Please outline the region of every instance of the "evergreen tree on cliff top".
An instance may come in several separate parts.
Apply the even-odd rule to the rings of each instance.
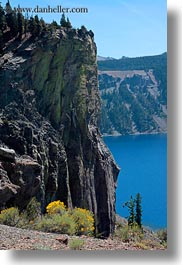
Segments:
[[[5,17],[6,17],[7,26],[10,28],[11,36],[14,37],[18,34],[18,24],[17,17],[16,13],[12,8],[9,1],[6,3],[6,7],[5,9],[6,13]]]
[[[63,12],[60,22],[61,27],[70,28],[72,28],[71,22],[70,21],[68,17],[66,21],[65,15]]]
[[[0,4],[0,30],[3,31],[5,30],[6,26],[6,19],[4,10],[2,6],[1,7],[1,2]]]
[[[21,39],[25,29],[25,22],[24,17],[20,11],[19,11],[17,15],[17,23],[18,27],[19,39]]]
[[[60,22],[61,27],[66,27],[66,22],[67,24],[66,20],[65,15],[63,12]]]

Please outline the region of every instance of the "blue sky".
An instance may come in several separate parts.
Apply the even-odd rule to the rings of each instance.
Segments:
[[[24,1],[20,0],[10,0],[12,7],[17,7],[19,3],[21,7],[30,7],[34,8],[37,4],[40,7],[46,7],[50,4],[53,8],[60,4],[63,7],[86,7],[90,11],[86,14],[70,14],[68,15],[74,27],[79,27],[84,24],[89,29],[93,30],[94,33],[99,55],[108,57],[120,58],[123,56],[133,57],[159,54],[165,52],[167,49],[167,0],[96,0],[98,1],[90,0],[54,0],[50,1],[46,0],[28,0]],[[50,22],[54,19],[55,20],[60,21],[61,14],[42,14],[44,13],[38,15],[44,18],[46,22]],[[3,6],[6,2],[6,0],[1,0]]]

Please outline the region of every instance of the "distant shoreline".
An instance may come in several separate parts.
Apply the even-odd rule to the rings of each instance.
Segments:
[[[137,132],[139,133],[127,134],[114,133],[112,134],[101,134],[102,137],[111,137],[126,136],[131,136],[146,135],[156,135],[163,134],[167,134],[167,130],[166,132],[156,132],[144,133],[146,132],[141,133]]]

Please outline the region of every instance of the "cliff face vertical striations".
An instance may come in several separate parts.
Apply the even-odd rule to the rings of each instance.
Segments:
[[[42,203],[42,207],[52,200],[59,199],[63,201],[70,207],[82,207],[92,210],[95,216],[96,233],[102,236],[107,236],[114,230],[115,216],[115,192],[117,177],[119,170],[103,141],[98,130],[98,121],[100,113],[100,100],[97,79],[96,48],[92,32],[70,29],[61,29],[52,34],[50,33],[32,42],[32,38],[27,38],[21,43],[15,40],[7,45],[5,53],[0,59],[0,143],[2,151],[0,155],[0,177],[4,188],[0,187],[0,206],[16,204],[20,207],[24,207],[31,197],[36,195]],[[10,152],[8,148],[13,149],[16,153],[13,160],[7,158],[5,154]],[[32,189],[33,185],[37,188]]]

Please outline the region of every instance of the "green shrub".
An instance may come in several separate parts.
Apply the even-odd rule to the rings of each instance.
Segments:
[[[126,225],[119,225],[116,230],[115,232],[115,236],[119,238],[124,242],[139,242],[143,239],[144,235],[142,230],[139,226],[135,224],[135,225],[131,226],[133,227]]]
[[[129,240],[129,235],[128,226],[124,226],[120,225],[121,226],[118,226],[117,230],[115,232],[115,236],[117,236],[120,240],[124,242],[128,242]]]
[[[27,216],[23,211],[21,214],[20,212],[20,217],[18,222],[16,226],[19,228],[28,229],[28,228],[32,228],[33,230],[32,224],[31,226],[32,221],[27,220]]]
[[[69,243],[69,248],[73,250],[80,250],[84,245],[84,240],[75,238],[74,238],[70,240]]]
[[[29,221],[33,221],[38,218],[41,214],[41,206],[40,204],[35,197],[33,197],[28,204],[24,212],[24,217],[27,221],[31,222]]]
[[[163,242],[161,243],[166,243],[167,241],[167,229],[162,229],[158,231],[157,230],[157,234],[158,238]]]
[[[76,225],[76,234],[79,235],[92,235],[95,228],[94,227],[94,222],[93,213],[91,211],[81,208],[75,208],[70,212],[71,216],[73,219]]]
[[[28,204],[25,210],[23,210],[20,214],[19,222],[17,223],[17,227],[27,229],[29,228],[34,229],[34,227],[39,220],[39,219],[41,215],[41,208],[40,203],[35,199],[37,198],[33,197]]]
[[[136,242],[134,245],[134,247],[138,248],[142,250],[150,250],[151,249],[150,246],[147,246],[149,245],[144,242]]]
[[[1,211],[0,218],[0,223],[6,225],[12,226],[16,226],[20,218],[19,212],[18,208],[12,207]]]
[[[146,238],[148,239],[144,239],[139,242],[133,242],[133,246],[138,248],[141,249],[145,250],[158,249],[164,249],[167,247],[163,245],[163,247],[158,241],[157,242],[155,238],[151,239],[153,238],[150,239]]]
[[[38,230],[40,230],[46,232],[50,232],[67,234],[72,235],[75,233],[76,229],[76,228],[75,224],[73,220],[69,215],[68,213],[62,214],[64,215],[55,214],[51,216],[47,215],[43,217],[41,221],[38,222],[35,228]]]
[[[136,223],[131,227],[129,227],[129,237],[131,241],[140,242],[143,238],[144,236],[143,231]]]

